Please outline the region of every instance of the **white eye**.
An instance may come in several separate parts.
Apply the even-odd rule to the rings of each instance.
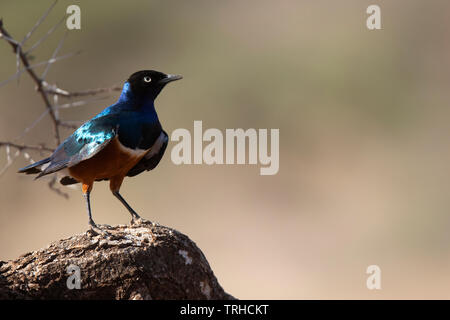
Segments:
[[[146,76],[142,79],[144,79],[144,81],[148,83],[151,82],[151,78],[148,76]]]

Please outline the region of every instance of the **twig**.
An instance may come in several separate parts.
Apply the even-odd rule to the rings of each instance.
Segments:
[[[20,135],[16,137],[13,141],[16,141],[22,138],[23,137],[30,131],[46,116],[48,112],[48,109],[46,109],[31,125],[26,128],[25,129]]]
[[[93,98],[92,98],[84,100],[80,100],[63,104],[55,105],[54,108],[56,110],[72,108],[82,106],[88,104],[89,102],[101,100],[107,98],[105,97],[95,97]]]
[[[49,14],[58,1],[56,0],[46,11],[36,23],[32,28],[26,35],[20,44],[21,47],[25,42],[25,41],[29,39],[35,30],[39,27]]]
[[[76,129],[84,122],[82,121],[60,121],[59,124],[62,127],[72,129]]]
[[[58,53],[62,46],[67,36],[68,32],[67,29],[64,35],[61,39],[54,51],[50,59],[49,59],[44,71],[41,76],[41,79],[45,79],[46,76],[51,66],[51,65],[56,58]]]
[[[16,149],[20,151],[30,150],[35,151],[41,151],[52,152],[55,150],[44,145],[34,145],[16,144],[16,143],[0,141],[0,147],[4,146],[8,146]]]
[[[28,55],[35,49],[49,36],[65,21],[66,17],[66,15],[62,17],[62,18],[59,22],[50,29],[48,31],[44,36],[37,41],[24,53],[27,55]]]
[[[102,93],[109,93],[115,91],[120,91],[122,90],[122,86],[116,85],[108,88],[103,88],[91,89],[83,91],[75,92],[69,92],[64,90],[57,87],[48,87],[45,89],[49,94],[53,94],[61,96],[66,98],[70,98],[95,95]]]
[[[69,58],[81,53],[81,51],[76,51],[78,52],[74,52],[53,58],[30,65],[29,66],[18,70],[14,75],[7,79],[1,82],[0,83],[0,87],[3,86],[13,80],[19,76],[23,73],[31,69],[34,69],[41,66],[45,65],[52,64],[58,61]],[[42,88],[45,88],[46,84],[45,80],[43,78],[42,80],[42,84],[41,89],[37,88],[35,89],[40,90],[42,90]]]

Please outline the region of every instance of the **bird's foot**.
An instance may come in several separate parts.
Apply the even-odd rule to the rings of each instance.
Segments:
[[[112,228],[111,226],[107,225],[102,225],[96,224],[92,221],[89,222],[90,227],[91,228],[87,231],[93,234],[94,236],[97,235],[108,236],[111,234],[105,230],[107,230]]]
[[[155,223],[149,220],[142,218],[139,216],[133,216],[131,221],[131,225],[135,226],[144,225],[155,225]]]

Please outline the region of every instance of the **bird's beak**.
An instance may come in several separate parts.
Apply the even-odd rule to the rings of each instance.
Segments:
[[[181,75],[176,75],[168,74],[167,73],[166,78],[161,79],[159,82],[159,83],[164,84],[174,81],[179,80],[183,78]]]

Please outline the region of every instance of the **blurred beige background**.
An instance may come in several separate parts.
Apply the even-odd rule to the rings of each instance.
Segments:
[[[52,65],[48,79],[69,90],[83,90],[122,83],[133,71],[150,68],[183,75],[185,79],[166,88],[157,100],[157,110],[163,126],[169,133],[178,128],[193,129],[193,120],[203,120],[203,128],[280,128],[280,172],[274,176],[259,176],[259,166],[240,165],[174,165],[170,159],[171,143],[163,160],[156,170],[125,181],[121,191],[124,196],[141,215],[189,235],[204,252],[218,279],[227,292],[241,299],[384,298],[450,298],[450,139],[450,2],[445,0],[351,1],[290,1],[248,0],[136,1],[75,1],[81,8],[82,30],[69,32],[61,54],[82,50],[82,55]],[[50,191],[45,179],[35,181],[14,172],[28,163],[21,157],[0,179],[0,260],[12,259],[23,253],[43,247],[54,240],[87,230],[85,206],[80,192],[66,189],[71,197],[67,200]],[[26,74],[19,81],[13,81],[0,88],[0,140],[14,139],[40,115],[45,107]],[[11,35],[21,40],[53,1],[2,0],[0,4],[0,15]],[[95,222],[111,224],[128,223],[130,214],[111,196],[107,183],[97,183],[91,196]],[[106,99],[61,112],[66,120],[86,120],[116,100],[118,92]],[[15,57],[7,43],[0,40],[0,81],[15,74]],[[71,1],[59,1],[49,17],[28,43],[32,44],[62,17]],[[21,141],[28,143],[53,142],[49,129],[50,121],[46,118]],[[366,27],[366,8],[371,4],[381,5],[383,30],[369,31]],[[369,291],[366,287],[366,267],[373,264],[380,266],[382,273],[382,290]],[[64,26],[34,52],[37,62],[49,57],[64,33]],[[0,167],[6,163],[5,149],[0,149]]]

